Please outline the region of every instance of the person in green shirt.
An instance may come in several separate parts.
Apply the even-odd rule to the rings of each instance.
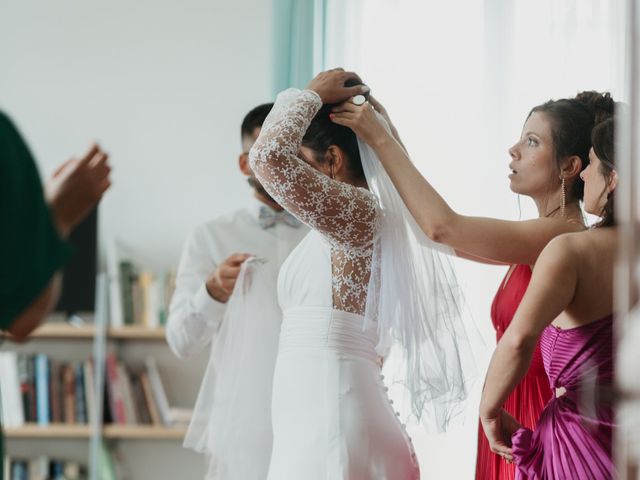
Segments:
[[[20,341],[25,339],[43,320],[56,304],[60,293],[61,277],[60,270],[71,252],[66,239],[72,229],[97,205],[105,191],[110,187],[108,156],[97,145],[93,145],[80,159],[74,158],[62,164],[43,188],[36,164],[25,142],[9,117],[0,112],[0,329],[11,334],[11,338]],[[0,434],[0,465],[4,456],[2,438]],[[0,480],[4,470],[0,467]]]
[[[19,340],[23,339],[40,324],[56,303],[59,294],[60,276],[58,272],[69,255],[69,248],[65,240],[71,231],[97,204],[110,185],[108,157],[97,145],[93,145],[82,158],[69,160],[59,167],[43,189],[35,162],[19,132],[8,117],[0,111],[0,224],[2,231],[0,238],[0,329],[6,330]]]
[[[12,122],[4,113],[0,112],[0,224],[2,231],[0,238],[0,329],[8,331],[17,340],[23,340],[37,327],[56,304],[60,291],[60,269],[70,255],[70,247],[65,240],[70,232],[97,204],[110,185],[108,157],[97,145],[93,145],[82,158],[69,160],[59,167],[43,189],[35,162],[24,140]]]

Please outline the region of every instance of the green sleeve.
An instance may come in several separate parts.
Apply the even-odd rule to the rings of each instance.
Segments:
[[[44,199],[43,188],[35,162],[20,134],[7,116],[0,112],[0,329],[7,329],[16,317],[44,290],[57,270],[65,263],[70,251],[68,244],[62,240],[53,222],[48,205]]]

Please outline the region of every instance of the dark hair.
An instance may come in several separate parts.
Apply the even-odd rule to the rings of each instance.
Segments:
[[[265,103],[254,108],[246,114],[241,125],[241,139],[247,136],[251,136],[256,128],[260,128],[274,105],[273,103]]]
[[[614,112],[614,102],[609,93],[601,93],[593,91],[585,91],[580,93],[574,98],[570,99],[550,100],[545,103],[533,108],[529,114],[536,112],[544,113],[550,118],[552,135],[557,165],[561,168],[561,161],[567,157],[575,155],[579,156],[582,162],[582,171],[589,163],[589,153],[591,146],[591,132],[596,123],[612,116]],[[571,186],[571,197],[582,201],[584,194],[584,183],[578,176]]]
[[[611,173],[615,170],[614,149],[615,140],[614,135],[614,118],[608,118],[594,127],[592,134],[592,141],[594,152],[600,161],[600,166],[599,173],[605,177],[607,184],[611,181]],[[603,217],[602,221],[597,224],[597,227],[601,227],[612,226],[616,224],[614,206],[614,192],[611,192],[608,196],[606,204],[603,208],[601,217]]]
[[[350,128],[336,124],[328,117],[335,104],[325,104],[312,120],[301,142],[302,146],[308,147],[315,152],[316,161],[324,162],[324,157],[329,147],[333,145],[337,146],[345,153],[348,158],[348,170],[353,179],[365,179],[365,174],[363,169],[356,135]],[[345,86],[349,87],[364,84],[360,81],[354,80],[346,80]]]

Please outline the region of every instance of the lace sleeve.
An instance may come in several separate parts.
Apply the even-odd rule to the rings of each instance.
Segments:
[[[334,180],[313,168],[297,156],[302,139],[312,119],[322,106],[321,98],[314,91],[289,89],[279,94],[274,107],[264,123],[259,136],[249,154],[250,163],[254,173],[265,189],[276,201],[306,224],[322,233],[333,243],[349,247],[362,247],[370,245],[374,235],[378,210],[376,198],[367,190]]]

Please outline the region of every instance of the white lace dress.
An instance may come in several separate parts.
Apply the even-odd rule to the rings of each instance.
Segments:
[[[375,325],[363,330],[363,317],[371,268],[371,260],[379,213],[375,197],[367,190],[333,180],[314,169],[297,156],[302,138],[311,121],[322,105],[318,95],[311,91],[288,90],[280,94],[250,154],[251,165],[257,178],[276,200],[313,229],[283,264],[278,281],[279,300],[284,315],[274,379],[272,408],[274,440],[268,480],[413,480],[419,478],[419,469],[411,443],[389,401],[380,371],[380,360],[375,351],[377,336]]]

